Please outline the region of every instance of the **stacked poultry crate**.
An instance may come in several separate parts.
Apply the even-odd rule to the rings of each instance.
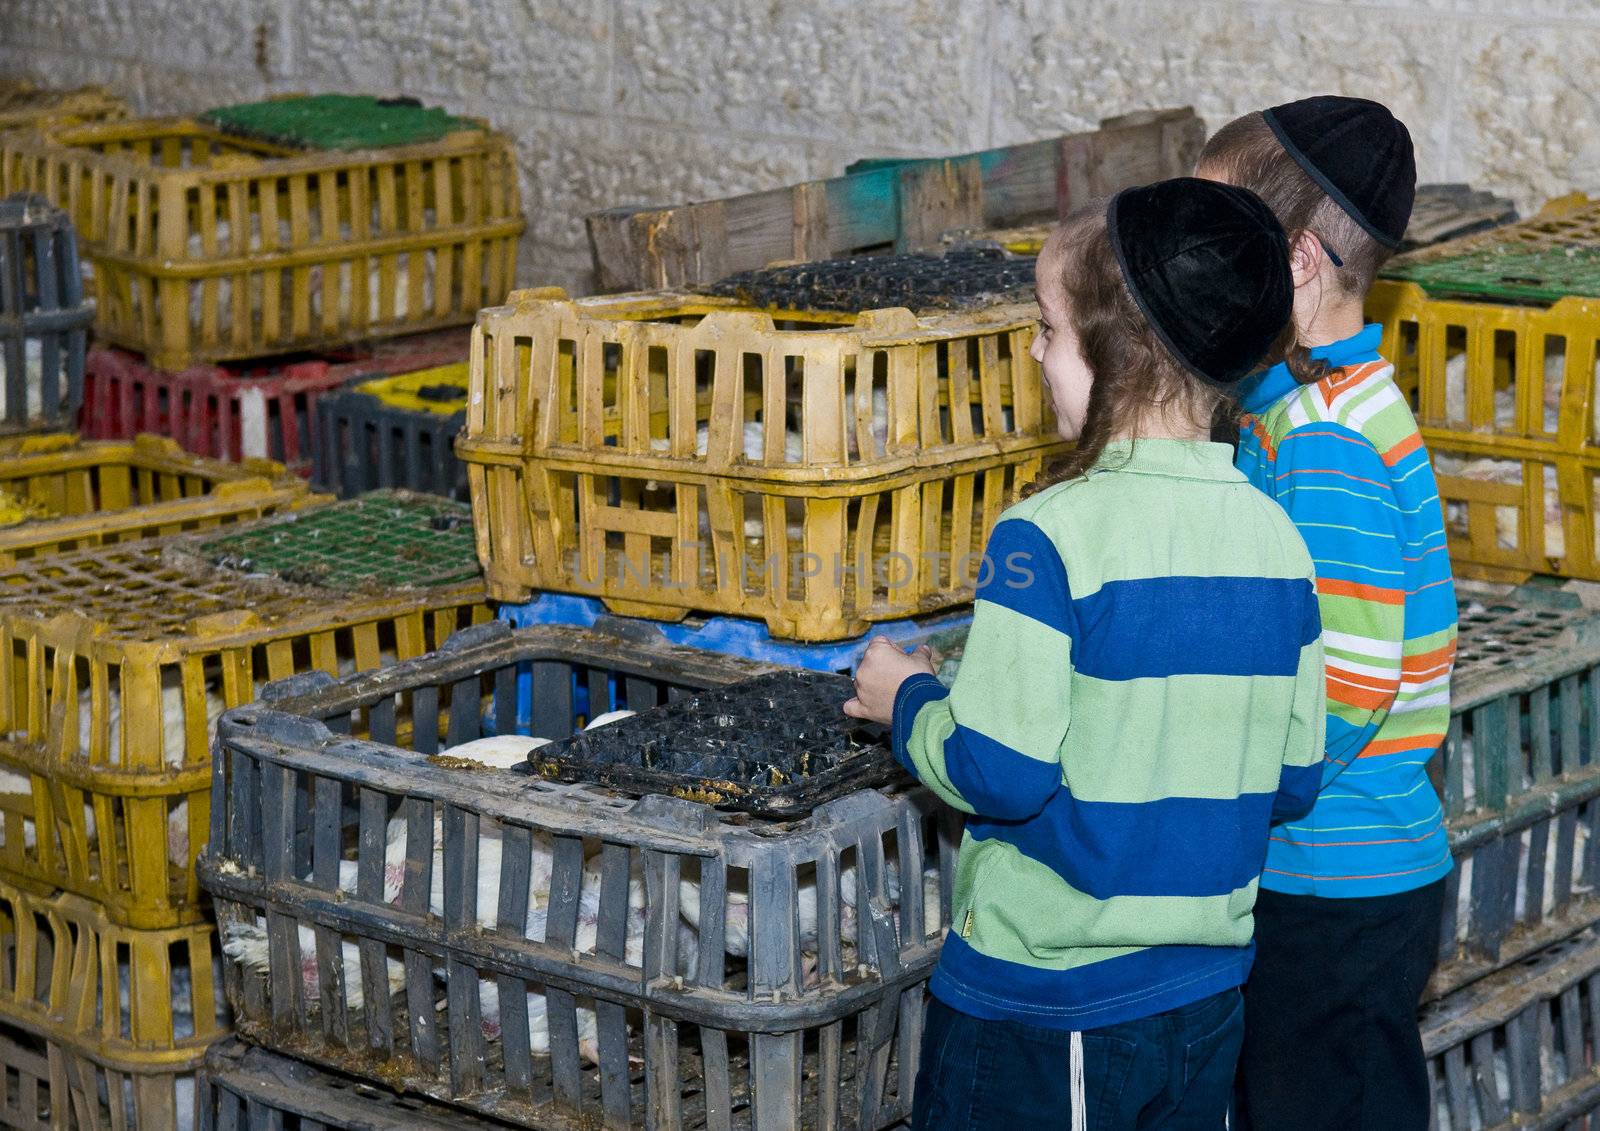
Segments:
[[[212,110],[193,118],[58,122],[8,132],[0,143],[0,187],[36,192],[66,211],[95,275],[94,331],[105,347],[89,356],[84,429],[95,438],[129,438],[142,431],[168,435],[199,455],[275,458],[304,474],[311,472],[317,398],[357,376],[401,373],[463,360],[466,336],[432,336],[471,322],[480,306],[502,300],[511,285],[522,219],[511,142],[478,120],[457,118],[406,99],[326,95],[294,96]]]
[[[1395,362],[1397,382],[1410,395],[1431,454],[1445,505],[1452,558],[1459,571],[1490,579],[1516,580],[1538,573],[1600,581],[1600,535],[1596,527],[1595,480],[1600,470],[1600,425],[1596,351],[1600,341],[1600,203],[1567,199],[1528,220],[1427,248],[1394,259],[1371,290],[1367,314],[1384,325],[1383,355]]]
[[[318,401],[312,480],[319,486],[343,497],[369,490],[400,487],[469,501],[466,467],[454,455],[454,441],[465,421],[469,367],[464,359],[453,364],[420,369],[391,376],[360,379]]]
[[[1443,799],[1456,866],[1448,881],[1440,958],[1421,1018],[1439,1129],[1453,1131],[1517,1124],[1560,1128],[1600,1104],[1600,1077],[1592,994],[1600,990],[1600,899],[1600,748],[1600,616],[1582,609],[1573,595],[1528,587],[1508,593],[1468,585],[1461,594],[1461,629],[1450,727],[1443,754]]]
[[[341,681],[313,674],[270,687],[258,704],[222,718],[211,839],[201,873],[219,908],[228,994],[243,1036],[281,1055],[532,1127],[887,1127],[907,1114],[921,1024],[922,991],[946,924],[959,823],[928,794],[900,777],[878,735],[852,727],[839,710],[850,684],[839,676],[770,668],[742,659],[555,625],[517,630],[500,623],[467,630],[433,656]]]
[[[195,1116],[195,1078],[208,1046],[226,1032],[218,939],[195,878],[194,861],[210,830],[211,734],[224,707],[253,701],[266,683],[312,669],[349,674],[423,654],[459,629],[490,617],[471,550],[470,516],[461,505],[417,496],[381,494],[174,537],[141,539],[37,557],[0,569],[0,903],[0,940],[9,973],[0,992],[0,1060],[20,1074],[0,1119],[17,1126],[191,1127]]]
[[[261,459],[230,463],[186,454],[170,439],[142,434],[129,441],[85,441],[71,434],[53,433],[0,439],[0,567],[56,553],[143,538],[213,528],[326,501],[326,497],[309,493],[303,480],[288,474],[281,464]]]
[[[483,311],[474,339],[467,425],[456,450],[468,465],[479,543],[493,597],[523,602],[540,590],[598,597],[612,612],[676,621],[695,611],[757,619],[777,638],[823,642],[858,637],[871,623],[927,614],[969,601],[984,542],[1000,512],[1060,447],[1037,364],[1028,355],[1036,314],[1024,305],[995,305],[921,317],[902,307],[850,312],[754,310],[732,298],[651,293],[569,301],[559,292],[517,292],[510,305]]]
[[[0,200],[0,435],[72,427],[82,401],[87,334],[94,307],[84,294],[74,229],[67,215],[37,194],[19,193]]]

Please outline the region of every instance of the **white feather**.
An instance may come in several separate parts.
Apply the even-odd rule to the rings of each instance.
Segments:
[[[452,757],[467,758],[497,769],[509,769],[526,762],[528,753],[550,743],[549,739],[517,735],[496,735],[482,738],[449,748],[442,752]]]
[[[248,974],[266,975],[270,969],[270,947],[264,919],[258,917],[254,923],[228,922],[222,926],[222,951]],[[364,1006],[359,947],[353,941],[341,940],[341,961],[346,1003],[351,1010],[361,1010]],[[303,988],[307,1001],[317,1001],[320,994],[315,932],[301,923],[296,929],[301,960]],[[392,958],[386,958],[386,974],[389,991],[392,995],[404,988],[406,981],[404,964]]]

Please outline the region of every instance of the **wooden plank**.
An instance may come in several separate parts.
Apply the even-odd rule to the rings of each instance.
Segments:
[[[864,163],[840,177],[707,202],[638,209],[611,209],[589,215],[587,221],[598,286],[603,291],[656,289],[697,285],[780,260],[821,258],[891,246],[901,250],[935,246],[944,232],[954,228],[997,227],[1046,219],[1087,202],[1089,196],[1190,171],[1204,134],[1203,124],[1191,109],[1144,112],[1104,122],[1099,130],[952,157]]]

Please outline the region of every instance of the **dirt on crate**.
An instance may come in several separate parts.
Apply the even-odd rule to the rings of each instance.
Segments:
[[[902,306],[917,310],[965,309],[1003,302],[1030,300],[1035,276],[1035,259],[1010,255],[997,248],[957,248],[942,255],[922,254],[859,256],[760,269],[734,275],[704,288],[707,293],[734,298],[753,306],[795,310],[857,311]]]
[[[842,705],[854,693],[849,678],[833,674],[797,671],[772,673],[698,693],[539,748],[529,759],[535,773],[560,781],[593,781],[628,794],[663,793],[706,804],[771,817],[787,818],[802,815],[827,800],[889,780],[898,773],[879,726],[854,722],[843,714]]]
[[[479,572],[469,507],[451,500],[407,491],[377,491],[323,507],[310,509],[206,541],[198,547],[198,554],[210,564],[251,575],[267,575],[285,582],[345,591],[382,592],[396,588],[442,584],[473,579]]]

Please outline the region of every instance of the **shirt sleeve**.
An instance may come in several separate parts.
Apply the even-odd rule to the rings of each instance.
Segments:
[[[1406,599],[1401,514],[1386,466],[1368,439],[1342,424],[1316,422],[1294,429],[1279,442],[1274,470],[1273,493],[1303,536],[1314,562],[1326,673],[1326,731],[1321,783],[1324,787],[1340,774],[1374,737],[1394,703],[1400,687]]]
[[[949,691],[925,673],[904,681],[897,695],[893,714],[893,748],[901,764],[948,804],[964,812],[1002,820],[1022,820],[1037,814],[1062,784],[1060,751],[1070,720],[1072,605],[1065,568],[1053,543],[1034,523],[1021,519],[1006,519],[994,526],[979,577],[973,619],[954,686]]]
[[[1303,612],[1300,636],[1302,643],[1295,680],[1279,787],[1271,812],[1272,823],[1300,819],[1311,810],[1323,784],[1326,723],[1327,716],[1324,657],[1319,610],[1316,599],[1309,599]]]

